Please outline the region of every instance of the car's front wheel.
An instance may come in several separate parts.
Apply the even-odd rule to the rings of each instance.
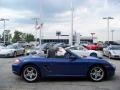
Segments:
[[[15,51],[13,55],[13,57],[16,57],[17,56],[17,52]]]
[[[103,79],[105,76],[105,70],[100,66],[96,66],[92,67],[89,71],[89,76],[91,80],[97,82],[103,80]]]
[[[22,75],[23,79],[28,82],[35,82],[37,79],[38,81],[39,73],[36,67],[32,65],[28,65],[30,66],[26,66],[23,68]]]
[[[111,53],[109,53],[108,56],[109,59],[111,59]]]

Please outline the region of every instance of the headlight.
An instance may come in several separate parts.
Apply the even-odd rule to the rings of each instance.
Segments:
[[[21,63],[19,59],[16,59],[14,62],[14,64],[17,64]]]
[[[114,51],[110,53],[115,54],[116,54]]]

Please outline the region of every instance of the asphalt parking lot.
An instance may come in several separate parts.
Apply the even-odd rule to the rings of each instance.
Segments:
[[[23,80],[19,77],[13,74],[11,70],[11,65],[16,58],[0,58],[0,90],[120,90],[120,60],[109,60],[108,58],[108,62],[109,61],[116,65],[116,73],[114,77],[108,80],[105,80],[101,82],[92,82],[86,79],[75,79],[63,80],[57,79],[59,80],[52,79],[46,80],[42,80],[35,83],[28,83]]]

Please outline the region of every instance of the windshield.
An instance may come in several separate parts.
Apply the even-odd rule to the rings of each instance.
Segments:
[[[5,48],[8,49],[14,49],[16,47],[12,45],[9,45]]]
[[[111,47],[110,50],[120,50],[120,47]]]
[[[87,50],[85,47],[81,46],[75,46],[73,47],[69,47],[66,49],[75,50]]]

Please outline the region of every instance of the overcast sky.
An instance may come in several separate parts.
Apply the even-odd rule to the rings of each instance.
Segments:
[[[63,35],[64,34],[69,34],[70,32],[71,26],[70,28],[71,22],[71,0],[0,0],[0,18],[6,18],[10,19],[10,20],[6,22],[6,29],[10,29],[12,33],[14,30],[18,30],[20,31],[32,33],[35,35],[34,25],[34,21],[31,19],[35,17],[40,17],[40,19],[39,23],[43,22],[44,23],[43,27],[42,36],[44,33],[44,36],[54,36],[56,31],[61,31]],[[110,20],[110,28],[111,30],[115,30],[114,35],[114,40],[120,40],[120,0],[73,0],[74,12],[74,31],[81,33],[82,36],[90,36],[90,33],[93,32],[96,34],[94,35],[98,37],[98,40],[106,40],[107,38],[107,21],[102,19],[104,17],[110,16],[115,18],[112,20]],[[3,22],[0,22],[0,33],[2,33],[3,29]],[[110,40],[111,38],[111,31],[110,33]]]

